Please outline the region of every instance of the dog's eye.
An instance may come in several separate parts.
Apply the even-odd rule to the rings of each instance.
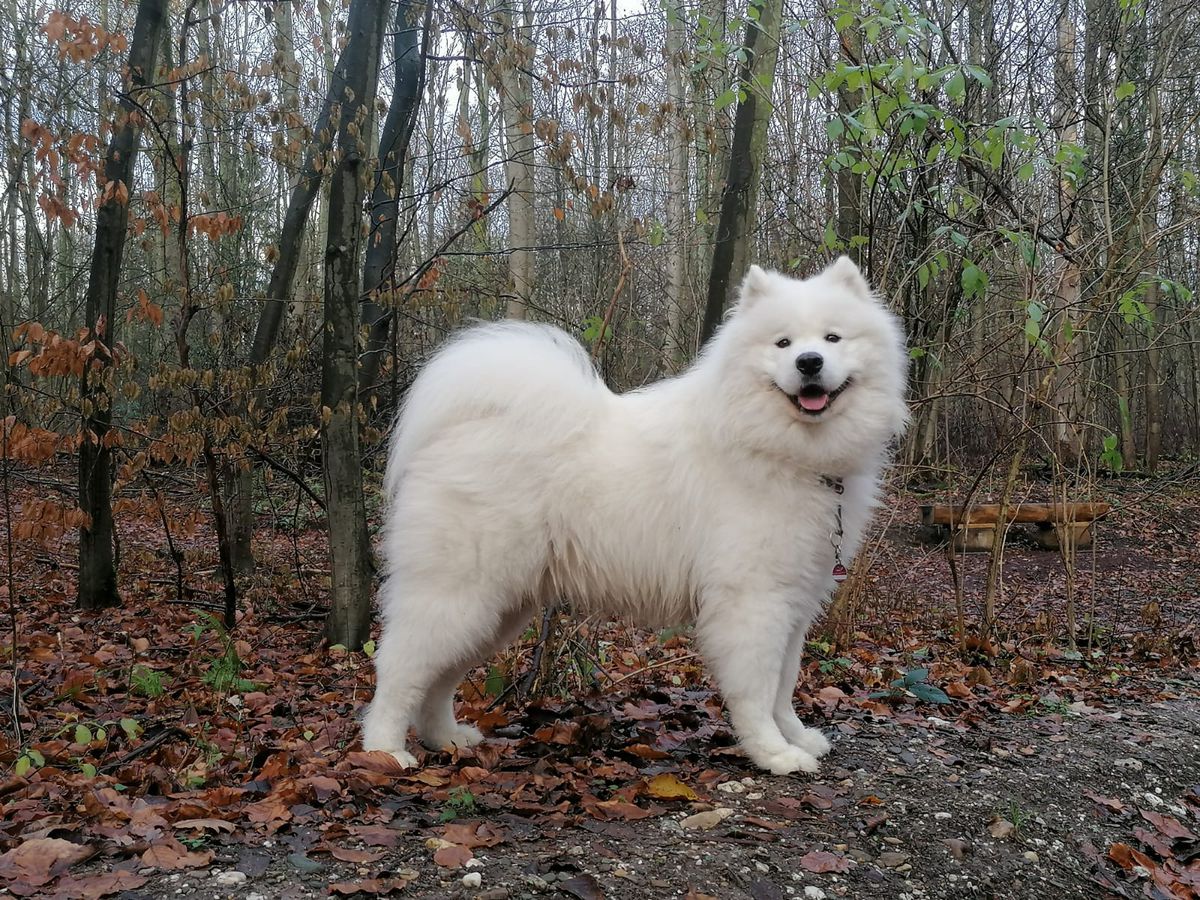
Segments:
[[[779,348],[784,348],[789,347],[791,343],[790,339],[785,337],[777,340],[775,345]]]
[[[830,343],[836,343],[841,340],[841,336],[835,333],[830,333],[825,336],[825,340]]]

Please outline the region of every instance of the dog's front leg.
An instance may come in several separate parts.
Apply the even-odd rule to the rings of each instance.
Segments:
[[[829,752],[831,746],[827,737],[818,729],[805,726],[795,711],[794,704],[794,693],[801,669],[806,636],[811,620],[806,616],[793,629],[781,673],[774,714],[775,720],[788,742],[819,758]]]
[[[776,721],[775,712],[779,686],[783,676],[793,632],[792,619],[786,598],[760,595],[751,599],[733,596],[707,598],[697,623],[697,632],[702,648],[721,690],[735,732],[747,756],[757,765],[776,774],[786,774],[798,771],[816,772],[820,766],[816,757],[807,750],[789,743]]]

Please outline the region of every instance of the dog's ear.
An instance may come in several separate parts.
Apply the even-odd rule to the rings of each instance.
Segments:
[[[748,309],[758,299],[769,291],[771,283],[770,275],[763,269],[757,265],[751,263],[740,287],[738,309]]]
[[[823,276],[834,281],[855,295],[865,299],[870,299],[872,295],[870,287],[860,269],[850,257],[842,255],[822,272]]]

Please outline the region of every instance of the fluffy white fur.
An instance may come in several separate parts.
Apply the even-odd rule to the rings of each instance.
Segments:
[[[601,612],[652,627],[691,621],[746,755],[770,772],[815,771],[829,744],[820,731],[803,726],[792,704],[807,629],[833,588],[831,535],[839,502],[843,518],[842,557],[849,563],[868,521],[888,443],[905,426],[906,357],[900,323],[874,298],[855,264],[845,257],[803,282],[752,266],[728,320],[686,374],[617,396],[599,380],[583,348],[562,331],[542,325],[507,323],[469,328],[441,349],[415,381],[397,423],[385,478],[389,510],[383,549],[389,571],[380,593],[384,627],[376,655],[377,691],[364,720],[364,747],[389,751],[408,766],[416,760],[405,748],[410,724],[429,747],[472,746],[482,735],[454,718],[454,692],[466,671],[517,637],[538,607],[565,599],[581,612]],[[811,392],[843,390],[820,413],[806,412],[795,398],[804,383],[796,361],[801,353],[820,353],[825,363]],[[837,496],[821,476],[844,479],[845,493]]]

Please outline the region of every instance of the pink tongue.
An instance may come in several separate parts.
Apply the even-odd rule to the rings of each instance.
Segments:
[[[800,394],[798,398],[801,406],[806,410],[815,412],[823,410],[828,404],[830,396],[826,393],[822,393],[818,395],[812,396]]]

